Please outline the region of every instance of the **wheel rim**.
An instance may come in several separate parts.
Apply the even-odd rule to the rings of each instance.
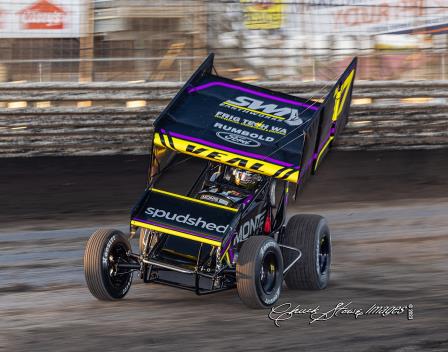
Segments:
[[[107,256],[108,259],[105,268],[109,282],[112,287],[117,290],[121,290],[127,286],[132,273],[125,269],[119,269],[119,263],[129,263],[127,255],[127,247],[122,243],[116,243],[112,245]]]
[[[270,252],[264,256],[261,267],[260,276],[261,287],[266,294],[271,294],[276,286],[276,281],[277,277],[278,267],[277,259],[274,253]]]
[[[318,260],[319,262],[319,271],[321,275],[325,274],[327,272],[329,263],[330,247],[330,241],[328,235],[325,235],[325,236],[321,238],[319,246]]]

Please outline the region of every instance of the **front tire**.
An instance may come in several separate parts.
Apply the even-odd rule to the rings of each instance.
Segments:
[[[302,256],[297,263],[293,265],[287,273],[285,277],[286,286],[290,289],[297,289],[320,290],[326,288],[329,282],[330,276],[331,254],[331,243],[330,232],[326,220],[322,216],[311,214],[294,215],[288,222],[282,238],[281,243],[301,250]],[[282,247],[283,256],[286,268],[296,257],[296,252]]]
[[[116,265],[120,262],[128,262],[129,260],[127,253],[131,248],[129,241],[122,232],[117,230],[100,229],[92,234],[86,246],[84,257],[84,269],[85,279],[88,287],[93,296],[100,300],[114,300],[123,298],[129,291],[132,281],[132,273],[127,270],[118,270]]]
[[[272,306],[278,299],[280,295],[283,278],[283,261],[280,248],[276,242],[271,238],[267,236],[253,236],[246,240],[243,244],[239,253],[237,262],[236,271],[237,291],[242,301],[250,308],[266,308]]]

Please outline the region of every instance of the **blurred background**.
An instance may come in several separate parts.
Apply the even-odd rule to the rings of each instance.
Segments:
[[[334,80],[353,55],[359,56],[357,80],[424,80],[447,79],[448,17],[448,0],[394,0],[386,1],[362,0],[222,0],[16,0],[0,0],[0,81],[24,81],[39,82],[62,81],[184,81],[209,52],[216,52],[218,72],[227,77],[246,81],[289,80],[305,81],[314,80]]]
[[[0,0],[0,351],[172,351],[282,350],[386,352],[423,351],[448,352],[448,339],[446,335],[448,226],[448,0],[95,0]],[[317,213],[327,217],[332,233],[334,254],[332,282],[328,290],[297,292],[285,289],[279,302],[329,309],[339,302],[352,300],[354,308],[374,305],[415,305],[415,320],[407,321],[405,316],[353,318],[343,317],[310,327],[306,317],[295,317],[277,329],[264,311],[248,311],[242,306],[235,291],[201,297],[166,287],[136,284],[124,301],[107,304],[94,300],[85,285],[82,259],[87,238],[100,226],[128,231],[128,213],[145,189],[153,122],[191,74],[211,51],[216,53],[215,64],[219,75],[314,100],[323,99],[354,55],[359,57],[349,123],[316,176],[290,207],[290,213]]]

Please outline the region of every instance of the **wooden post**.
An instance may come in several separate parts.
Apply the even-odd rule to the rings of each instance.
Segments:
[[[207,44],[208,36],[208,10],[207,3],[203,0],[196,0],[194,4],[195,11],[193,15],[194,19],[193,42],[193,56],[197,57],[192,61],[192,68],[199,66],[207,55],[208,55],[207,50],[208,42]]]
[[[86,21],[84,25],[82,36],[80,38],[80,52],[79,56],[81,60],[79,66],[79,82],[91,82],[93,79],[93,62],[92,60],[94,56],[94,14],[93,1],[88,0],[85,2],[86,12]]]

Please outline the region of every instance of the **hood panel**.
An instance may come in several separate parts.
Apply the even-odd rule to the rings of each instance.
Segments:
[[[231,231],[234,220],[238,211],[237,209],[226,207],[211,203],[157,189],[151,189],[150,194],[146,202],[139,212],[133,217],[132,222],[135,225],[178,236],[214,245],[220,245],[221,243]]]

